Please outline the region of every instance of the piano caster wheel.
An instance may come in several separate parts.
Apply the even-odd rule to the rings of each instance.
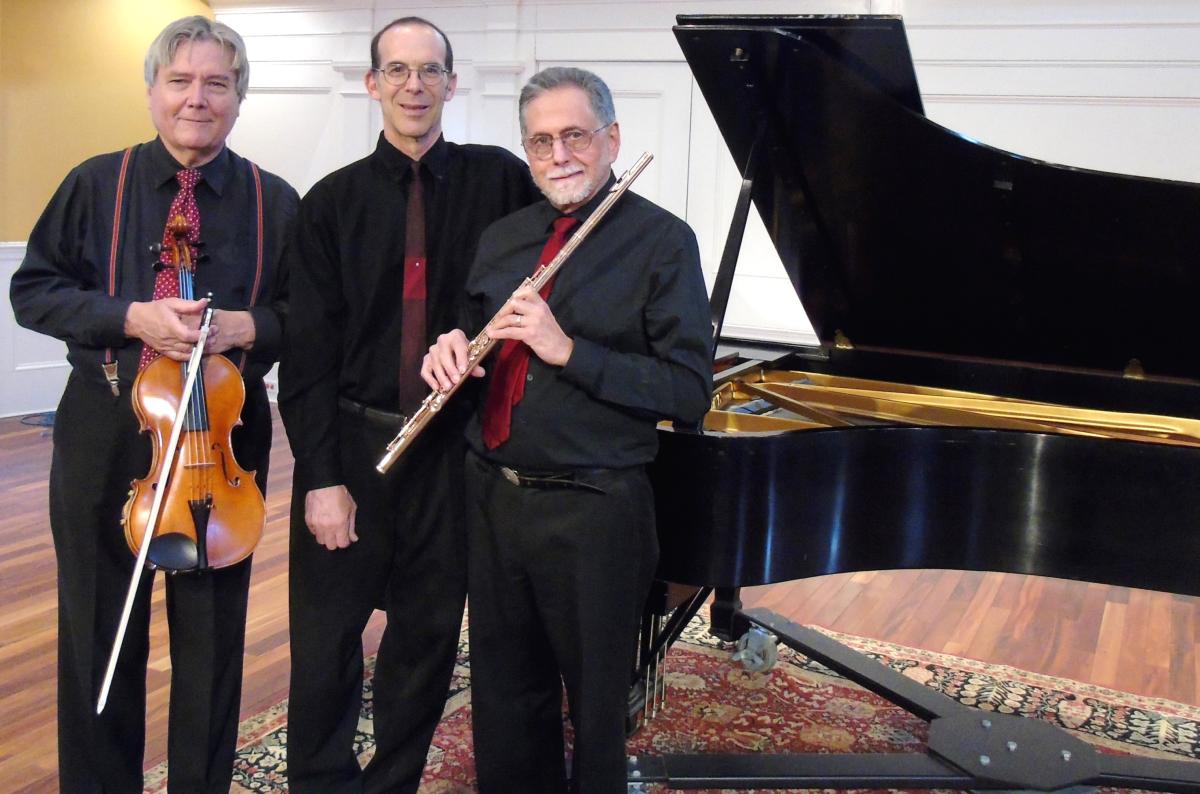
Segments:
[[[732,660],[741,664],[746,671],[753,672],[764,672],[773,668],[778,658],[778,640],[777,636],[756,625],[752,625],[738,640],[736,652],[732,656]]]

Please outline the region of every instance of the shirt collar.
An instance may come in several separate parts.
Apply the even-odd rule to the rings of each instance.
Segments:
[[[406,182],[411,172],[414,160],[387,141],[381,131],[377,144],[376,154],[385,172],[394,179],[400,182]],[[449,147],[442,135],[420,159],[425,169],[439,181],[443,180],[447,175],[449,164]]]
[[[159,137],[149,144],[151,176],[155,187],[161,187],[169,183],[174,185],[177,172],[184,169],[171,155]],[[206,184],[217,196],[221,196],[230,168],[230,157],[228,147],[224,145],[217,156],[198,169],[202,175],[201,184]]]

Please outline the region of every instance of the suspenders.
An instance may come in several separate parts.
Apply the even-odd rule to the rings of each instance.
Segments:
[[[264,211],[261,177],[258,167],[252,162],[248,161],[255,188],[257,213],[256,214],[256,264],[255,275],[248,308],[252,307],[256,304],[263,271]],[[243,350],[238,366],[239,372],[244,371],[247,358],[247,351]]]
[[[115,298],[119,234],[122,223],[122,212],[126,180],[133,147],[129,147],[124,151],[116,188],[116,195],[108,269],[108,295]],[[114,397],[119,396],[118,375],[118,366],[113,348],[109,346],[106,350],[102,369]]]
[[[134,147],[130,147],[124,151],[118,175],[108,268],[108,295],[115,298],[117,286],[117,264],[120,232],[123,224],[123,211],[127,178]],[[263,273],[264,255],[264,208],[261,175],[256,164],[247,160],[252,177],[256,199],[256,267],[248,309],[256,304]],[[106,349],[102,370],[114,396],[119,396],[118,365],[114,349],[110,347]],[[246,363],[247,352],[243,350],[238,368],[243,372]]]

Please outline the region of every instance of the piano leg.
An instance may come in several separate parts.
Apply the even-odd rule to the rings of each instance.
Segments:
[[[727,642],[736,642],[749,627],[748,621],[739,617],[742,607],[742,602],[740,598],[740,588],[716,588],[713,602],[710,607],[710,621],[709,634]]]
[[[763,608],[733,614],[733,619],[764,627],[786,645],[931,723],[927,753],[690,754],[631,757],[629,779],[630,784],[664,783],[668,789],[727,788],[883,788],[1074,791],[1083,786],[1115,786],[1178,792],[1200,792],[1200,762],[1101,754],[1084,741],[1049,723],[1017,716],[969,708],[809,628],[796,625]]]

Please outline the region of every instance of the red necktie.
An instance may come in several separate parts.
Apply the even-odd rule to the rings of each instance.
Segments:
[[[425,249],[425,224],[424,197],[419,162],[414,162],[407,197],[403,285],[399,383],[399,407],[404,413],[414,410],[424,398],[428,390],[419,373],[427,347],[425,339],[426,281],[425,272],[428,266]]]
[[[171,231],[171,225],[176,216],[182,215],[190,227],[187,239],[189,244],[195,244],[200,238],[200,221],[194,190],[196,185],[203,175],[196,169],[185,169],[177,172],[176,177],[180,187],[170,206],[162,238],[162,250],[159,260],[160,265],[156,275],[152,300],[158,300],[170,297],[179,297],[179,285],[178,272],[172,257],[175,244],[175,239]],[[143,369],[160,354],[148,345],[144,345],[139,361],[139,372]]]
[[[523,397],[529,361],[530,348],[517,340],[505,340],[499,353],[487,395],[483,415],[482,436],[487,449],[493,449],[508,440],[511,430],[512,409]],[[537,267],[550,262],[563,246],[571,231],[578,222],[575,218],[564,216],[554,220],[553,233],[545,245],[539,258]],[[543,300],[548,300],[553,284],[553,279],[540,290]]]

